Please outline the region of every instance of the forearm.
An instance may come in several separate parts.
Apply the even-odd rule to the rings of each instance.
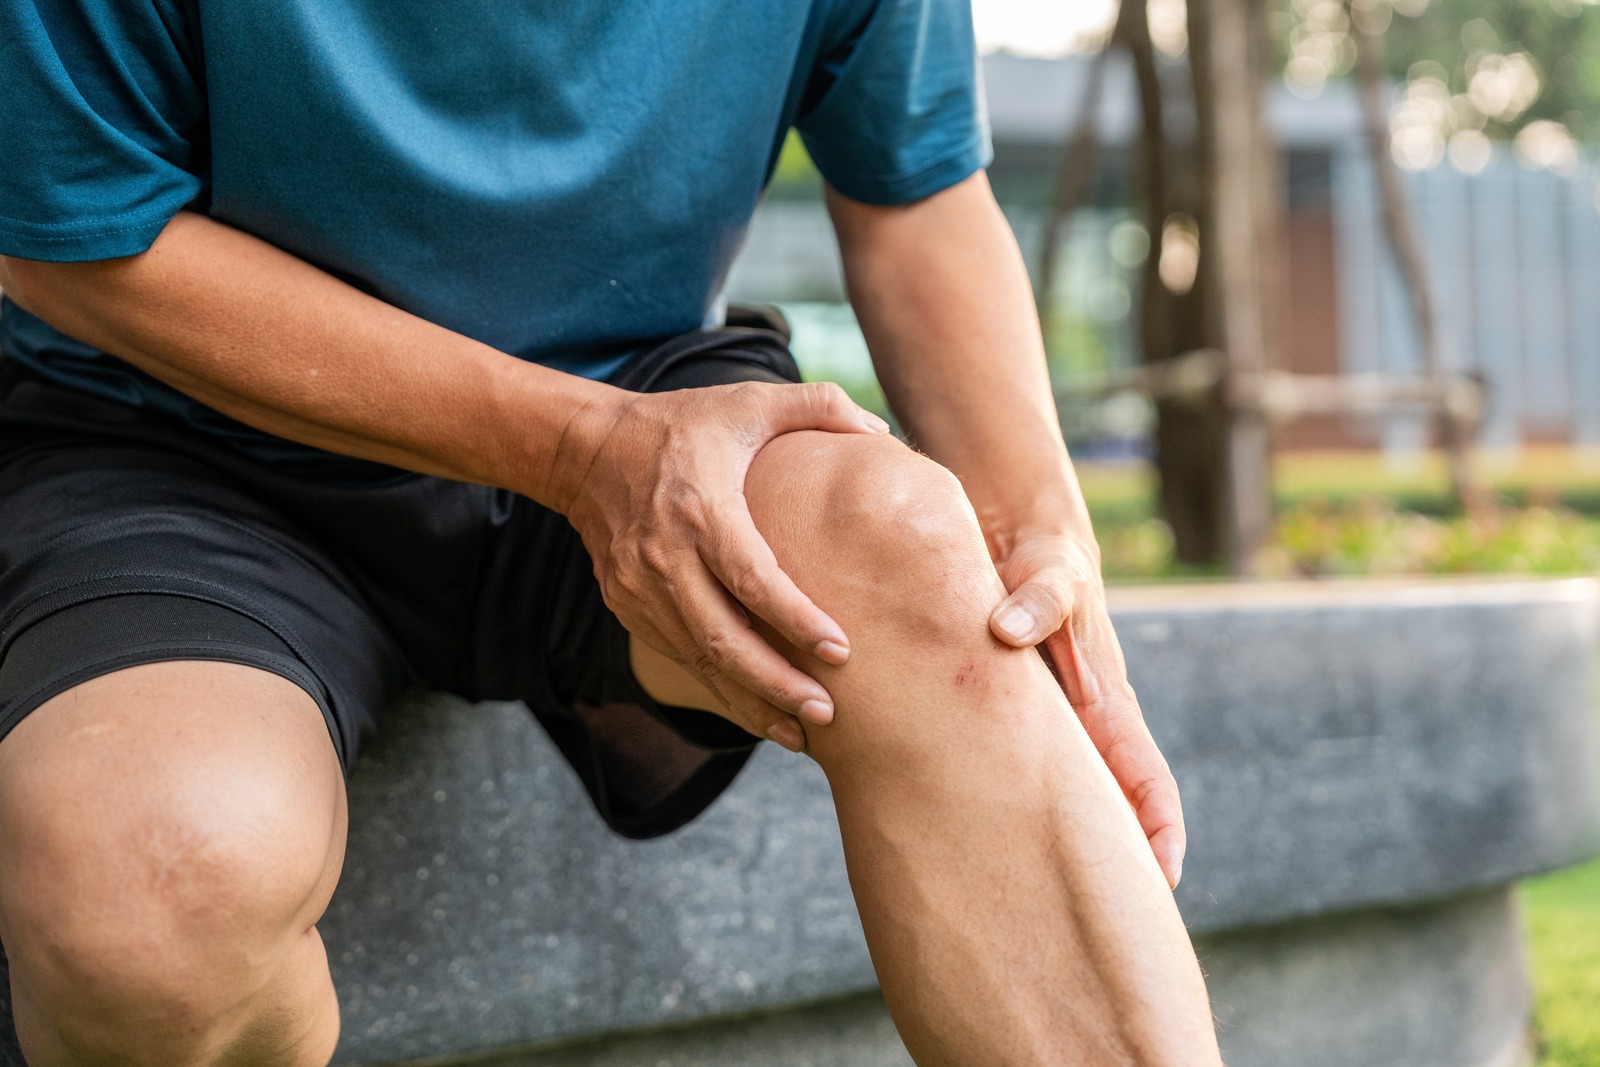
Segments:
[[[1005,552],[993,539],[1013,537],[1028,528],[1049,526],[1074,532],[1093,551],[1089,518],[1061,436],[1027,275],[1011,232],[981,174],[922,202],[896,209],[868,208],[831,195],[830,206],[839,235],[850,293],[890,405],[916,445],[961,478],[997,554]]]
[[[388,305],[259,239],[197,214],[178,215],[146,253],[124,259],[62,264],[0,259],[0,283],[17,303],[72,336],[114,354],[223,413],[262,430],[317,447],[441,476],[513,488],[554,507],[563,503],[566,469],[578,465],[559,458],[564,433],[577,412],[597,413],[610,402],[613,388],[527,363]]]

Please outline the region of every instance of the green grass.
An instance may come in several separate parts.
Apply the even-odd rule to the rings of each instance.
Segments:
[[[1532,880],[1522,886],[1523,915],[1528,935],[1536,990],[1536,1026],[1542,1050],[1541,1067],[1600,1067],[1600,860]]]

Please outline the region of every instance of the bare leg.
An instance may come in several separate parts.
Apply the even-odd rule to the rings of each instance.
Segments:
[[[909,1050],[923,1067],[1042,1067],[1046,1065],[1214,1065],[1220,1062],[1200,971],[1181,920],[1132,812],[1038,653],[1007,648],[989,635],[988,614],[1004,594],[960,485],[948,472],[888,439],[796,432],[769,443],[750,472],[746,488],[753,515],[786,570],[852,637],[851,661],[837,669],[789,648],[786,652],[828,687],[838,712],[830,727],[807,726],[808,752],[826,771],[834,792],[851,880],[884,994]],[[680,669],[636,644],[641,680],[663,699],[711,701]]]
[[[17,1031],[30,1067],[322,1067],[330,1060],[338,1032],[338,1008],[316,923],[331,895],[343,859],[346,813],[343,778],[319,708],[300,688],[271,673],[232,664],[173,661],[131,668],[81,684],[34,711],[0,746],[0,935],[8,951]]]

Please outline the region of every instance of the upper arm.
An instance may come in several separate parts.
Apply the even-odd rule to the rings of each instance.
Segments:
[[[858,273],[863,257],[904,252],[913,263],[920,258],[924,266],[930,265],[927,256],[944,254],[934,242],[953,239],[957,245],[963,243],[961,235],[999,213],[985,174],[980,170],[946,188],[914,202],[901,205],[882,205],[862,202],[849,197],[829,184],[825,188],[825,200],[847,274]]]
[[[954,184],[987,165],[992,154],[979,81],[969,0],[870,0],[864,19],[825,52],[813,71],[808,104],[794,122],[813,160],[833,190],[861,204],[892,205],[917,201]]]
[[[200,61],[181,0],[33,0],[0,5],[0,84],[5,86],[6,105],[0,109],[0,143],[6,146],[6,165],[0,168],[0,255],[14,257],[6,269],[14,288],[25,290],[31,269],[21,259],[64,262],[106,259],[143,252],[177,212],[203,192],[204,99],[199,77]]]

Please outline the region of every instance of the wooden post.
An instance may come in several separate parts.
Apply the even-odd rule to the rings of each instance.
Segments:
[[[1161,271],[1167,221],[1181,216],[1197,220],[1202,231],[1208,228],[1202,145],[1191,132],[1170,137],[1165,112],[1178,96],[1162,80],[1159,60],[1149,34],[1147,0],[1124,0],[1115,36],[1129,49],[1140,105],[1137,171],[1140,213],[1152,244],[1142,269],[1137,329],[1142,363],[1157,373],[1195,349],[1219,347],[1221,340],[1214,308],[1214,265],[1203,244],[1191,284],[1186,291],[1168,290]],[[1199,397],[1152,396],[1157,416],[1153,442],[1161,511],[1171,528],[1175,558],[1188,565],[1214,565],[1226,559],[1231,523],[1228,517],[1228,415],[1219,378]]]
[[[1252,0],[1191,0],[1191,9],[1202,6],[1201,39],[1196,41],[1191,17],[1191,46],[1198,84],[1208,88],[1209,101],[1196,103],[1211,114],[1200,116],[1199,128],[1206,143],[1206,167],[1211,214],[1210,232],[1201,231],[1201,242],[1216,258],[1221,333],[1229,367],[1227,390],[1231,413],[1229,439],[1230,566],[1237,575],[1253,572],[1257,555],[1270,534],[1272,515],[1268,424],[1252,394],[1270,364],[1267,343],[1267,287],[1262,273],[1260,204],[1279,190],[1263,188],[1261,159],[1267,136],[1263,104],[1265,76],[1252,22],[1263,14]]]

